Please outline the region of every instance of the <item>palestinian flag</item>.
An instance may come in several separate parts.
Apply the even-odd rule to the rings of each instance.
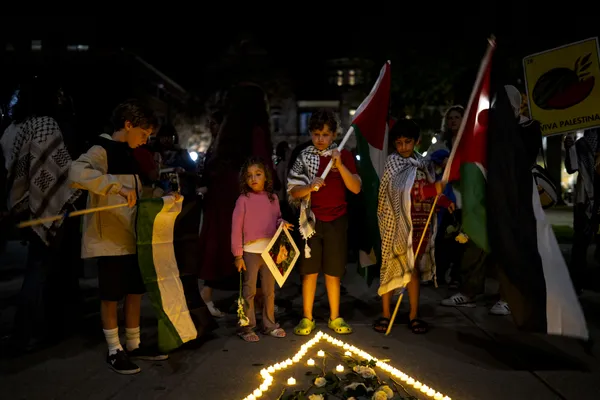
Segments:
[[[585,318],[571,280],[566,264],[551,226],[542,208],[537,188],[531,173],[533,161],[531,155],[537,149],[529,150],[526,135],[535,134],[519,124],[506,92],[500,85],[494,107],[490,114],[490,125],[488,131],[488,153],[487,217],[491,254],[498,265],[501,290],[511,309],[513,318],[518,327],[527,331],[572,337],[588,340],[588,333]]]
[[[137,248],[139,265],[149,297],[157,315],[158,323],[158,345],[161,352],[169,352],[196,338],[198,334],[188,309],[187,302],[182,283],[175,254],[174,241],[174,232],[175,222],[182,209],[183,198],[176,200],[172,195],[157,199],[145,199],[139,203],[137,218]]]
[[[371,284],[377,273],[367,268],[380,260],[381,246],[377,215],[378,196],[380,179],[383,174],[387,156],[389,120],[390,93],[391,85],[391,65],[388,60],[381,70],[379,76],[367,98],[361,103],[354,116],[352,123],[356,137],[358,154],[360,158],[359,167],[359,172],[362,182],[362,193],[366,213],[364,233],[370,242],[360,251],[358,272]]]
[[[475,84],[458,133],[442,178],[443,182],[458,183],[462,206],[462,231],[481,249],[489,251],[486,222],[486,214],[487,134],[488,113],[490,105],[490,94],[491,62],[495,44],[491,41],[482,61]]]

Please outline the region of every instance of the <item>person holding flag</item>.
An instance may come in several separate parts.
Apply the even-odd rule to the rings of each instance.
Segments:
[[[382,259],[378,294],[382,297],[383,316],[374,323],[374,330],[384,333],[388,330],[391,316],[390,303],[395,289],[407,287],[410,301],[409,327],[414,334],[427,333],[429,324],[418,318],[419,297],[421,276],[426,282],[435,278],[434,239],[437,223],[429,224],[434,198],[440,194],[437,205],[447,208],[451,213],[454,209],[454,205],[446,196],[441,195],[442,187],[441,182],[434,183],[435,179],[434,165],[414,150],[420,139],[420,127],[411,119],[402,119],[395,124],[389,132],[390,145],[396,150],[388,158],[380,187],[378,209],[377,213],[382,244]]]

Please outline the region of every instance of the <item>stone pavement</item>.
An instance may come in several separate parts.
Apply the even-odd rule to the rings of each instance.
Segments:
[[[593,356],[586,354],[578,343],[567,339],[521,334],[516,331],[510,317],[496,317],[488,315],[488,309],[494,302],[493,297],[483,297],[478,308],[464,309],[441,307],[438,302],[447,294],[447,289],[424,287],[422,293],[422,317],[432,324],[432,329],[427,335],[414,335],[403,325],[396,325],[389,337],[374,332],[370,325],[378,315],[379,308],[375,293],[375,284],[371,289],[355,274],[355,265],[349,265],[344,285],[348,293],[342,297],[341,313],[354,327],[356,333],[339,338],[381,359],[391,359],[390,363],[409,375],[455,399],[597,399],[600,392],[600,351],[594,347]],[[291,357],[307,339],[292,335],[292,329],[300,316],[301,294],[298,276],[292,275],[284,288],[278,292],[278,303],[287,310],[279,320],[290,335],[284,339],[265,337],[258,343],[245,343],[234,335],[235,316],[232,312],[223,320],[212,338],[197,347],[175,351],[167,362],[139,362],[143,372],[134,376],[121,376],[109,370],[104,361],[105,345],[99,322],[95,294],[96,282],[93,271],[88,271],[89,278],[80,281],[88,303],[85,322],[70,337],[54,347],[21,357],[0,359],[0,386],[2,399],[199,399],[216,400],[242,399],[260,384],[259,370],[264,367]],[[0,333],[5,334],[12,321],[14,297],[20,288],[19,266],[22,262],[18,244],[11,243],[7,253],[0,258]],[[600,294],[586,291],[581,301],[589,321],[592,338],[600,339]],[[319,329],[327,333],[327,301],[322,281],[318,289],[315,314]],[[142,335],[149,341],[156,335],[155,322],[150,304],[145,300],[143,307]],[[216,293],[216,302],[220,309],[233,311],[234,292]],[[266,399],[276,399],[281,389],[273,389],[262,396]],[[276,387],[280,387],[287,375],[275,373]],[[408,310],[404,301],[400,312]]]

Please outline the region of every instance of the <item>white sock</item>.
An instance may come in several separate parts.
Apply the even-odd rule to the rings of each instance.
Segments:
[[[140,328],[139,326],[135,328],[125,328],[126,336],[126,346],[128,351],[132,351],[138,348],[139,348],[140,342]]]
[[[121,345],[118,331],[118,327],[113,329],[103,329],[103,330],[108,347],[109,355],[117,354],[116,352],[123,349]]]

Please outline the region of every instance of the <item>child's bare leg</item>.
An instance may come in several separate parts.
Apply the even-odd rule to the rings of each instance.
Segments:
[[[420,273],[417,267],[415,267],[410,281],[407,286],[410,304],[409,322],[418,317],[419,302],[420,292]]]
[[[327,293],[330,309],[330,319],[333,321],[339,317],[340,295],[340,278],[332,276],[325,274],[325,281]],[[315,289],[316,287],[316,279],[315,281]],[[313,292],[313,299],[314,297],[314,290]]]
[[[143,295],[139,294],[128,294],[125,299],[124,309],[125,317],[125,328],[135,328],[140,326],[141,301]]]
[[[382,295],[382,317],[389,319],[391,318],[391,313],[390,306],[394,291],[390,291]]]
[[[313,319],[313,311],[314,299],[316,291],[318,273],[313,274],[303,275],[302,285],[303,305],[303,309],[304,317],[312,321]]]
[[[128,294],[125,299],[124,311],[125,315],[126,346],[128,351],[132,351],[140,347],[140,319],[142,295],[138,294]]]
[[[117,309],[118,301],[109,301],[101,300],[101,317],[103,329],[108,330],[116,329],[118,327],[117,314]]]

